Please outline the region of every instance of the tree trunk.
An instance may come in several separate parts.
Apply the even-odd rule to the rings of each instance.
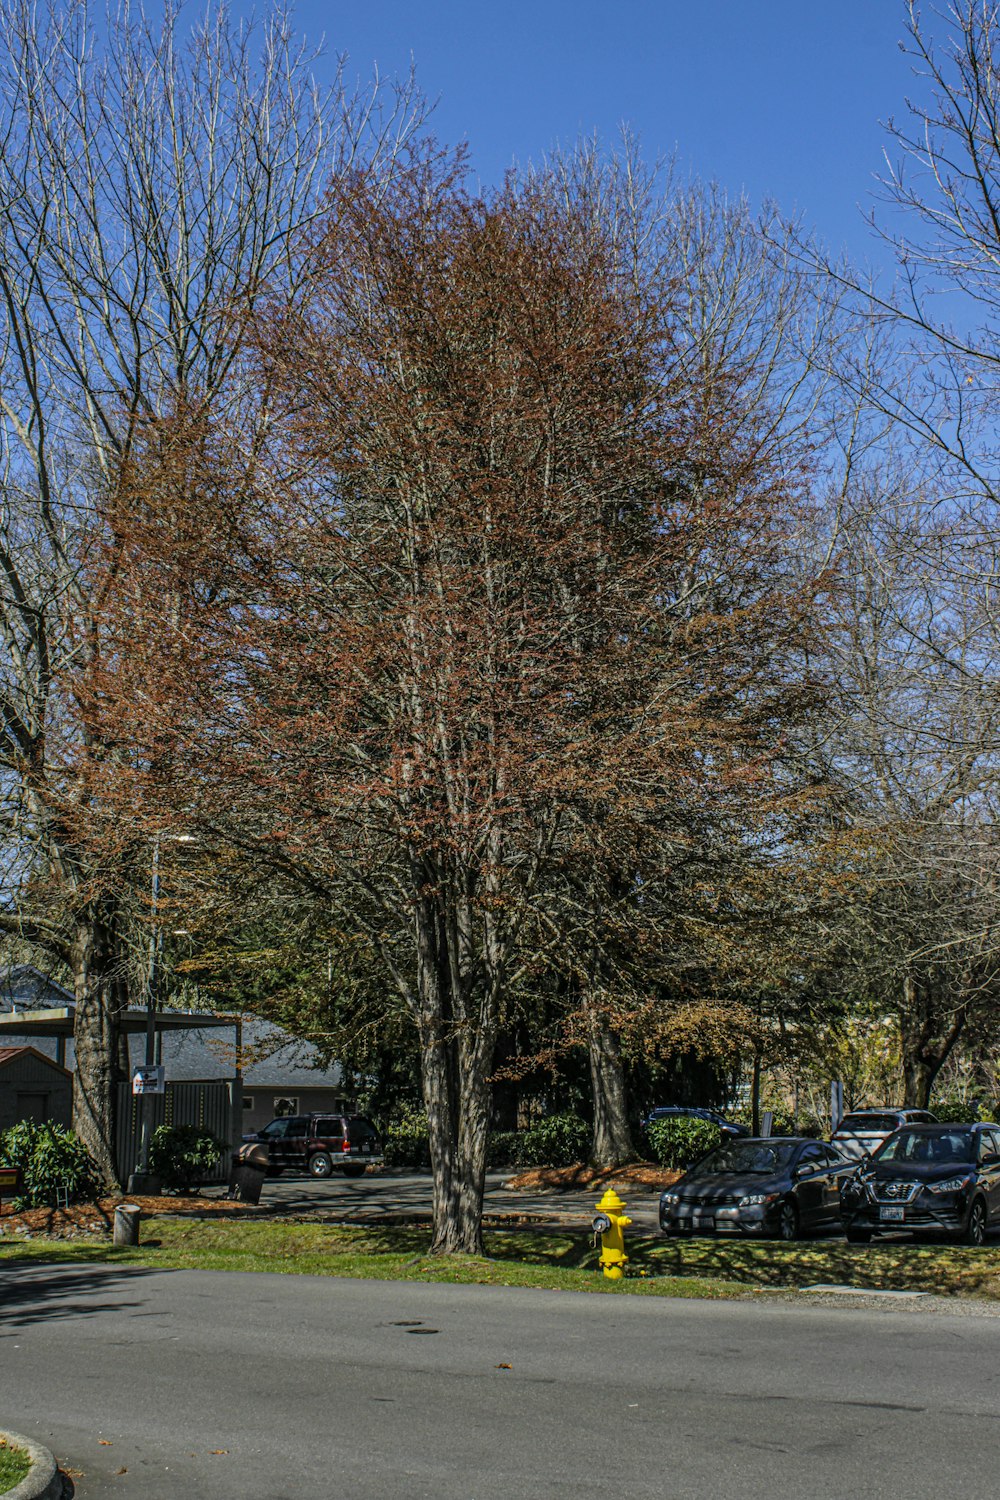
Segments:
[[[479,1007],[455,996],[457,966],[453,966],[436,912],[427,901],[417,918],[417,935],[422,1089],[427,1116],[433,1185],[433,1254],[484,1255],[482,1217],[491,1098],[489,1079],[495,1045],[495,1026],[489,1001]]]
[[[79,920],[73,951],[74,989],[76,1002],[74,1032],[75,1068],[73,1099],[73,1129],[95,1160],[103,1187],[113,1189],[119,1186],[114,1149],[114,1087],[119,1071],[119,1016],[125,1005],[123,966],[119,962],[111,928],[103,919],[90,917]]]
[[[423,1093],[428,1122],[433,1188],[433,1235],[430,1253],[484,1255],[482,1224],[490,1102],[489,1070],[491,1050],[482,1035],[474,1038],[444,1034],[441,1026],[433,1023],[421,1028],[421,1052]]]
[[[753,1137],[760,1137],[760,1094],[762,1055],[757,1049],[754,1054],[753,1061],[751,1088],[751,1129]]]
[[[597,1008],[590,1006],[588,1018],[588,1048],[594,1115],[592,1145],[592,1164],[597,1167],[618,1167],[637,1159],[627,1115],[626,1090],[619,1037],[608,1025]]]
[[[903,1066],[904,1087],[903,1106],[925,1110],[929,1108],[931,1090],[941,1064],[935,1065],[922,1057],[905,1058]]]
[[[960,1037],[965,1025],[965,1010],[962,1004],[947,1006],[929,989],[907,975],[903,985],[903,1008],[900,1018],[900,1031],[905,1107],[928,1109],[934,1081]]]

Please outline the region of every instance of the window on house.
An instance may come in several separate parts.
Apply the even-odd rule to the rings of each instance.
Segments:
[[[17,1105],[18,1115],[21,1120],[28,1120],[38,1123],[44,1123],[49,1119],[48,1094],[40,1092],[36,1093],[19,1092],[17,1096]]]
[[[273,1101],[273,1112],[276,1117],[299,1115],[299,1104],[298,1097],[288,1096],[274,1096]]]

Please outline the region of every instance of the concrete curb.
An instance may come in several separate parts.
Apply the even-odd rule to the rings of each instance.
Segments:
[[[64,1493],[63,1481],[52,1453],[46,1448],[21,1434],[0,1428],[0,1438],[6,1439],[9,1445],[19,1448],[28,1454],[31,1464],[28,1475],[18,1485],[4,1493],[3,1500],[60,1500]]]

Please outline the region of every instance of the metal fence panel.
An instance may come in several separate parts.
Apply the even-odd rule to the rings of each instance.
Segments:
[[[132,1095],[130,1082],[117,1085],[115,1145],[116,1165],[120,1182],[125,1183],[138,1164],[143,1103],[152,1108],[152,1130],[162,1125],[194,1125],[227,1142],[231,1140],[233,1111],[232,1084],[228,1079],[203,1083],[166,1083],[164,1094]],[[206,1183],[217,1183],[229,1181],[230,1153],[228,1145],[213,1171],[202,1180]]]

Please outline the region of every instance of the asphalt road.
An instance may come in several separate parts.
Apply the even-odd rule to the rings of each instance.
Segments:
[[[679,1500],[756,1499],[994,1500],[1000,1430],[999,1317],[773,1303],[723,1303],[249,1274],[11,1265],[0,1267],[0,1411],[5,1422],[51,1446],[61,1462],[77,1470],[78,1500],[130,1495],[148,1500],[293,1500],[502,1500],[621,1496]]]

